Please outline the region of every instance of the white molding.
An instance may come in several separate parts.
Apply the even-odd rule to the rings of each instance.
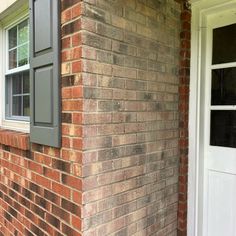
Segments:
[[[201,236],[203,209],[198,206],[203,204],[203,171],[203,163],[200,157],[203,153],[204,145],[204,138],[203,133],[200,132],[200,121],[203,117],[204,113],[204,108],[201,103],[204,98],[204,90],[205,88],[203,83],[201,83],[201,78],[204,78],[205,71],[201,65],[205,64],[203,57],[201,55],[206,52],[206,45],[204,44],[206,33],[206,21],[207,17],[228,9],[232,9],[236,11],[236,0],[192,0],[192,20],[191,51],[190,88],[189,111],[189,161],[188,184],[188,199],[187,234],[189,236]]]
[[[0,11],[0,20],[4,22],[5,20],[9,21],[11,19],[15,17],[15,15],[20,14],[21,14],[23,8],[26,9],[28,9],[29,1],[27,0],[1,0]]]
[[[0,9],[0,13],[4,11],[16,2],[18,1],[16,0],[5,0],[1,2]]]

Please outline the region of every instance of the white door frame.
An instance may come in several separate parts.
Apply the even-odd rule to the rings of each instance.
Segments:
[[[215,14],[228,9],[236,9],[236,0],[192,0],[192,20],[191,27],[192,31],[191,36],[191,54],[190,85],[189,114],[189,160],[188,183],[188,211],[187,228],[188,236],[201,236],[203,212],[201,208],[203,201],[203,160],[202,158],[204,154],[204,150],[203,141],[204,139],[202,130],[203,128],[200,123],[204,116],[204,108],[203,104],[204,98],[204,84],[201,78],[204,78],[206,68],[205,67],[204,54],[206,51],[206,20],[209,15]]]

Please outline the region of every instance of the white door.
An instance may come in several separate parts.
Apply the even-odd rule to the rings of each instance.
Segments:
[[[209,16],[207,20],[206,49],[206,62],[204,84],[204,114],[202,124],[204,127],[204,140],[202,148],[204,149],[204,169],[203,173],[204,177],[203,196],[203,236],[236,236],[236,18],[235,11],[230,10],[226,12],[222,12],[216,15]]]

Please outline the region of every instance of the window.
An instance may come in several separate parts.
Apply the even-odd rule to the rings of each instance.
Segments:
[[[61,121],[60,117],[61,113],[60,86],[60,69],[61,65],[60,60],[60,6],[59,1],[52,1],[44,0],[40,1],[30,0],[14,0],[13,4],[2,12],[0,6],[0,90],[0,127],[26,132],[30,133],[30,141],[55,147],[61,147]],[[31,65],[29,65],[29,55],[31,55]]]
[[[236,147],[236,112],[235,108],[236,102],[236,24],[233,24],[213,29],[213,46],[211,72],[211,127],[210,144],[213,146]]]
[[[6,61],[5,86],[5,118],[12,120],[22,120],[28,121],[30,114],[30,106],[29,101],[30,97],[29,78],[29,20],[25,19],[6,30]]]

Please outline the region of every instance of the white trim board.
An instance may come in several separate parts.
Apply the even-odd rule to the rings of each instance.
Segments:
[[[236,13],[236,0],[192,0],[192,21],[191,25],[192,29],[191,42],[191,54],[190,85],[189,114],[189,162],[188,185],[188,215],[187,228],[188,236],[201,236],[201,219],[202,211],[199,206],[203,201],[202,197],[203,179],[202,167],[203,163],[200,157],[202,154],[203,139],[200,129],[200,121],[202,118],[204,111],[202,110],[201,101],[204,96],[204,87],[201,81],[205,72],[202,66],[205,63],[202,55],[206,50],[205,38],[206,36],[206,19],[210,16],[226,10],[231,9]]]

